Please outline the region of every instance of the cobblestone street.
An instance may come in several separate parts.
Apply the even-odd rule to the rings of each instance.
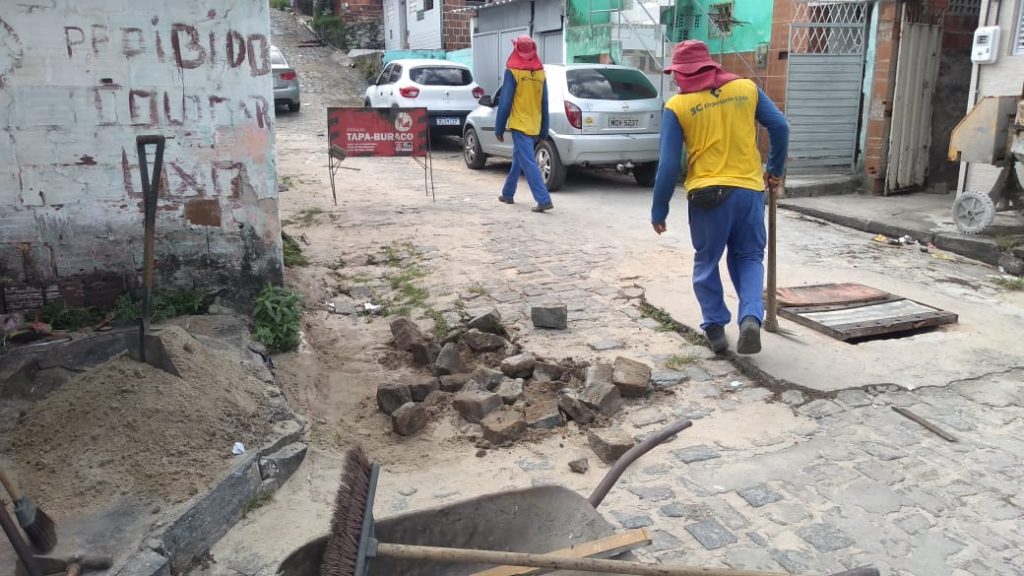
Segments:
[[[412,160],[348,159],[339,175],[338,204],[333,205],[326,167],[325,105],[360,102],[358,71],[325,48],[298,48],[297,42],[309,35],[285,14],[274,11],[275,40],[305,80],[302,112],[277,115],[278,166],[285,231],[308,240],[309,267],[289,269],[286,280],[307,296],[304,348],[277,361],[292,405],[310,420],[310,457],[272,502],[246,516],[211,553],[216,561],[193,574],[272,574],[284,554],[325,531],[342,447],[357,439],[383,464],[376,514],[381,516],[454,502],[481,494],[556,482],[588,495],[607,470],[588,448],[586,431],[572,423],[557,433],[480,454],[456,414],[444,415],[415,438],[398,438],[371,400],[376,384],[403,378],[406,368],[380,362],[391,339],[385,318],[355,319],[325,312],[323,304],[343,292],[379,296],[389,291],[388,280],[364,261],[389,246],[410,246],[430,305],[453,326],[464,313],[496,306],[524,349],[551,360],[609,361],[623,355],[652,365],[655,390],[648,398],[628,400],[615,419],[628,434],[641,437],[680,417],[694,420],[693,427],[637,462],[611,491],[600,511],[619,528],[649,527],[655,543],[637,554],[645,560],[818,575],[869,564],[892,576],[991,576],[1024,574],[1024,407],[1024,367],[1017,338],[1004,342],[1011,350],[997,360],[984,355],[957,375],[911,390],[888,381],[850,388],[797,386],[782,380],[750,380],[731,358],[720,358],[643,306],[652,284],[670,284],[689,300],[691,260],[683,200],[675,199],[667,237],[657,237],[649,226],[650,191],[636,186],[631,177],[602,172],[573,173],[550,214],[532,214],[525,182],[511,207],[495,200],[509,164],[492,159],[482,172],[466,169],[456,140],[435,141],[436,202],[423,193],[423,173]],[[1000,292],[987,278],[992,269],[964,260],[914,259],[876,247],[869,236],[783,212],[781,251],[790,262],[911,279],[938,297],[1005,311],[1003,322],[1023,318],[1021,297]],[[565,303],[570,314],[568,331],[541,330],[529,323],[531,305]],[[946,441],[892,409],[907,409],[954,435],[957,442]],[[583,455],[591,460],[587,474],[572,474],[567,463]],[[971,337],[952,326],[945,336],[969,349]],[[950,344],[923,333],[937,359]],[[430,315],[413,316],[426,327]]]

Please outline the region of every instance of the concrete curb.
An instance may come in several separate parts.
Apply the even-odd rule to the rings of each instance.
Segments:
[[[784,186],[784,198],[796,198],[830,196],[849,195],[861,193],[863,180],[861,175],[850,175],[825,177],[812,179],[807,177],[795,176],[789,177]]]
[[[305,430],[304,425],[296,415],[295,419],[278,422],[274,428],[269,441],[258,450],[250,453],[217,485],[208,493],[195,501],[160,534],[147,539],[143,549],[131,556],[123,567],[117,572],[117,576],[165,576],[182,573],[198,558],[207,552],[245,513],[246,509],[255,499],[275,492],[295,471],[306,454],[306,444],[299,442]]]
[[[842,215],[815,208],[789,204],[779,202],[779,208],[828,221],[846,227],[874,234],[883,234],[891,237],[910,236],[923,243],[933,243],[937,248],[992,265],[998,265],[1000,250],[995,241],[984,237],[974,237],[948,233],[933,233],[872,220]]]

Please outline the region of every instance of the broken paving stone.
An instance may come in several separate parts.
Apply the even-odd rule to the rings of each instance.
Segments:
[[[800,390],[788,390],[783,392],[780,399],[789,406],[799,406],[805,402],[805,396]]]
[[[568,418],[580,424],[589,424],[595,419],[595,413],[578,399],[570,395],[564,395],[559,398],[558,404],[558,408],[561,412],[565,413]]]
[[[527,427],[525,415],[520,412],[514,411],[499,410],[488,415],[481,422],[483,430],[483,438],[495,446],[520,439],[526,431]]]
[[[658,370],[651,373],[651,380],[654,385],[660,387],[670,387],[678,385],[686,381],[688,378],[687,374],[683,372],[671,370]]]
[[[803,527],[796,531],[797,535],[809,543],[817,550],[822,553],[826,553],[838,551],[853,545],[855,541],[835,527],[827,524],[816,524]]]
[[[461,391],[470,379],[470,374],[454,374],[442,376],[439,379],[440,390],[446,392],[453,393]]]
[[[400,383],[385,383],[379,385],[377,389],[376,398],[379,409],[383,412],[389,415],[393,414],[397,409],[407,403],[412,402],[412,397],[408,386]]]
[[[673,518],[685,518],[691,520],[698,521],[713,517],[713,513],[707,504],[698,504],[674,502],[663,506],[659,510],[663,516]]]
[[[838,402],[849,407],[863,407],[870,406],[873,402],[872,397],[866,393],[860,390],[844,390],[837,394],[836,399]]]
[[[603,363],[597,363],[587,368],[585,378],[585,385],[589,386],[595,384],[605,383],[609,384],[613,384],[613,368],[611,364]]]
[[[737,491],[738,495],[748,502],[747,503],[756,508],[782,500],[782,496],[764,484]]]
[[[694,366],[689,366],[683,371],[692,382],[706,382],[712,379],[712,376],[704,369]]]
[[[438,375],[449,375],[461,372],[461,359],[460,359],[457,345],[453,343],[448,343],[442,349],[434,364]]]
[[[497,309],[491,309],[475,317],[468,323],[468,327],[472,329],[476,329],[482,332],[503,336],[507,334],[505,329],[502,323],[501,316]]]
[[[720,458],[721,454],[709,445],[696,445],[672,451],[671,453],[679,460],[688,464]]]
[[[494,334],[484,332],[474,329],[472,329],[463,336],[463,340],[469,348],[476,352],[483,352],[503,350],[511,344],[504,338]]]
[[[412,344],[411,349],[414,364],[418,366],[433,366],[435,363],[442,349],[441,345],[433,340],[427,340],[425,341],[419,341]]]
[[[864,451],[882,461],[890,461],[900,459],[909,455],[904,451],[892,446],[878,442],[864,442],[860,445]]]
[[[601,460],[607,464],[612,464],[636,444],[631,436],[621,429],[615,428],[609,428],[607,429],[592,429],[588,431],[588,443]]]
[[[531,310],[531,319],[534,326],[540,328],[563,330],[567,328],[567,307],[564,305],[554,305],[550,306],[534,306]]]
[[[410,394],[414,402],[422,402],[432,393],[440,389],[439,380],[435,377],[431,377],[416,382],[409,385]]]
[[[501,363],[501,371],[507,376],[511,378],[528,378],[532,376],[536,360],[533,354],[527,352],[506,358]]]
[[[479,390],[465,391],[456,394],[452,404],[455,408],[464,419],[472,423],[480,423],[489,414],[501,408],[503,404],[501,397],[496,394],[490,392]]]
[[[553,403],[549,412],[528,422],[528,427],[535,429],[553,429],[563,425],[564,423],[562,414],[558,409],[557,405]]]
[[[533,376],[536,380],[543,381],[550,381],[552,382],[560,380],[563,376],[564,370],[561,366],[552,363],[537,361],[535,363]]]
[[[505,379],[503,382],[495,391],[502,399],[505,404],[513,404],[524,396],[524,381],[521,377],[517,379]]]
[[[624,348],[624,343],[618,340],[607,338],[599,338],[588,342],[588,346],[595,351],[606,351],[616,349]]]
[[[706,550],[715,550],[737,542],[736,536],[715,519],[710,518],[684,527]]]
[[[495,370],[480,366],[470,375],[470,380],[479,384],[488,391],[492,391],[496,388],[505,380],[505,376],[501,371]]]
[[[614,511],[610,513],[620,522],[625,529],[635,529],[647,527],[653,525],[653,520],[647,515],[634,512],[620,511]]]
[[[619,389],[611,383],[598,382],[593,384],[588,384],[580,394],[579,399],[584,405],[605,415],[612,415],[620,409],[623,403]]]
[[[618,387],[623,397],[644,397],[650,385],[651,375],[651,368],[646,364],[620,356],[616,358],[613,367],[612,383]]]
[[[627,487],[627,490],[643,500],[654,502],[659,502],[673,498],[675,495],[674,491],[668,486],[657,486],[633,485]]]
[[[589,460],[586,458],[580,458],[569,462],[568,466],[572,472],[580,474],[585,474],[589,469]]]
[[[418,326],[412,320],[402,317],[393,321],[390,326],[396,347],[400,350],[407,351],[411,350],[413,344],[427,340]]]
[[[656,530],[651,533],[652,544],[644,549],[650,552],[658,552],[666,550],[674,550],[679,548],[680,542],[676,537],[669,533],[661,530]]]
[[[418,432],[424,428],[428,421],[428,415],[426,410],[422,404],[409,402],[397,409],[392,415],[392,421],[393,431],[403,436],[409,436]]]
[[[804,405],[797,409],[799,414],[815,419],[820,419],[840,413],[844,411],[842,407],[836,403],[829,400],[819,399]]]

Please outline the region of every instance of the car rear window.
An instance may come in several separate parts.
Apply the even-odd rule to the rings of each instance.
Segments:
[[[611,69],[586,68],[569,70],[566,74],[569,93],[578,98],[604,100],[631,100],[652,99],[658,96],[657,90],[646,76],[638,70],[622,69]]]
[[[455,67],[418,67],[410,69],[410,77],[412,81],[421,85],[434,86],[466,86],[472,83],[472,75],[470,71],[466,69]]]
[[[272,65],[287,65],[282,53],[278,51],[272,50],[270,52],[270,60]]]

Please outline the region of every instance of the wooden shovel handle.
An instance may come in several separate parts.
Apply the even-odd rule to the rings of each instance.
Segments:
[[[0,468],[0,484],[2,484],[12,500],[12,501],[16,502],[20,500],[22,496],[15,482]]]
[[[789,576],[788,573],[675,566],[645,564],[634,562],[585,558],[569,558],[537,554],[493,551],[378,543],[376,549],[376,556],[383,557],[416,560],[427,560],[435,562],[525,566],[561,570],[576,570],[612,574],[646,576]]]

